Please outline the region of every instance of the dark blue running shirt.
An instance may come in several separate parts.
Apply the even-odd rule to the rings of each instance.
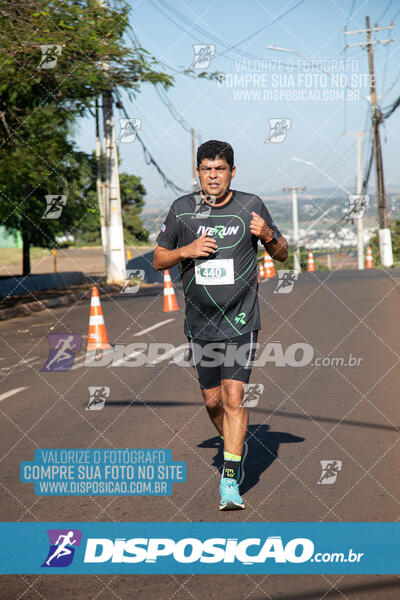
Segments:
[[[210,206],[199,193],[182,196],[173,202],[166,219],[156,240],[159,246],[171,250],[190,244],[204,232],[217,241],[218,250],[208,258],[186,259],[180,264],[184,294],[186,301],[186,313],[184,331],[189,338],[217,341],[235,337],[251,331],[260,329],[260,320],[257,294],[258,290],[257,275],[257,252],[258,238],[251,233],[250,226],[253,211],[262,217],[273,231],[277,240],[281,235],[262,200],[255,195],[237,191],[233,191],[231,199],[223,206]]]

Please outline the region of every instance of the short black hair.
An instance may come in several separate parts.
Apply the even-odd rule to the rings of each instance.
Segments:
[[[225,159],[229,166],[231,171],[234,164],[234,151],[232,147],[229,143],[221,141],[215,140],[210,140],[198,146],[197,155],[197,167],[199,167],[203,159],[213,160],[217,158]]]

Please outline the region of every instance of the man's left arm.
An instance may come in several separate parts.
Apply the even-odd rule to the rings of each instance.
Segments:
[[[286,240],[280,233],[277,228],[273,229],[264,218],[255,212],[252,212],[252,219],[250,225],[250,229],[252,234],[259,238],[265,248],[272,258],[281,262],[284,262],[288,256],[288,245]],[[269,220],[272,225],[272,221],[268,213]],[[278,231],[279,237],[276,235]]]

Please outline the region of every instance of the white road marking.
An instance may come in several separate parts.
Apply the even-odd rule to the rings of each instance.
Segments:
[[[140,331],[132,335],[136,336],[144,334],[153,330],[157,328],[174,320],[175,319],[171,318],[158,323],[146,329]]]
[[[180,359],[184,354],[189,346],[189,343],[185,343],[176,348],[172,348],[163,354],[152,361],[148,362],[146,366],[153,366],[163,361],[172,358],[170,357],[175,357],[175,361],[178,357]]]
[[[123,357],[116,361],[114,362],[113,360],[112,365],[114,367],[118,367],[124,364],[124,362],[128,360],[129,358],[133,358],[137,356],[141,355],[144,353],[141,351],[134,351],[129,354],[123,356]]]
[[[24,387],[16,388],[12,390],[10,390],[0,395],[0,401],[4,400],[26,389],[31,386],[26,386]]]
[[[6,372],[10,370],[14,369],[14,373],[17,367],[23,366],[33,362],[37,360],[40,357],[35,356],[28,359],[23,359],[19,361],[15,364],[11,366],[5,367],[1,367],[0,370],[2,372]]]
[[[70,370],[74,370],[76,369],[84,366],[84,362],[86,358],[86,353],[82,355],[81,355],[76,358],[75,357],[74,363]]]

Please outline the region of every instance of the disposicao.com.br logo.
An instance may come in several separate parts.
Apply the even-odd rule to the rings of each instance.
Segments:
[[[194,563],[232,563],[239,562],[246,565],[269,562],[282,563],[331,562],[359,562],[364,553],[357,553],[350,549],[347,553],[341,552],[329,553],[315,552],[314,542],[307,538],[294,538],[284,543],[281,536],[270,536],[265,539],[257,538],[236,539],[230,538],[210,538],[203,540],[191,537],[176,540],[168,538],[117,538],[113,540],[106,538],[88,538],[84,558],[84,563],[156,563],[166,558],[172,558],[175,562],[183,564]]]

